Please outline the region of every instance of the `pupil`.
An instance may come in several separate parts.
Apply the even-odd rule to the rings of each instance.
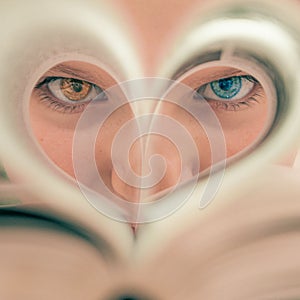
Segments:
[[[73,82],[72,85],[73,90],[78,93],[82,91],[83,87],[82,88],[82,83],[78,82]]]
[[[228,79],[220,79],[218,83],[220,88],[225,91],[229,91],[232,88],[233,84],[233,80],[230,78],[226,78]]]

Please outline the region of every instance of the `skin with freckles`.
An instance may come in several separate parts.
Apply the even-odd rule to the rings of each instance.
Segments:
[[[76,125],[79,119],[89,102],[96,96],[117,84],[116,80],[104,70],[96,66],[83,62],[67,61],[52,68],[39,79],[32,93],[30,104],[30,116],[32,129],[41,147],[49,158],[64,171],[71,176],[75,177],[72,159],[72,147]],[[260,139],[266,127],[270,126],[270,111],[276,111],[276,99],[267,99],[266,92],[262,86],[253,75],[228,66],[220,66],[192,72],[187,76],[182,75],[178,80],[196,93],[191,99],[200,107],[205,100],[214,112],[221,125],[226,143],[226,157],[232,157],[248,147],[252,146]],[[205,5],[206,1],[192,0],[184,1],[172,0],[172,7],[161,0],[148,1],[132,0],[113,1],[112,3],[129,23],[136,37],[138,50],[144,64],[145,76],[155,76],[161,60],[166,54],[169,41],[177,34],[181,23],[186,21],[192,14],[194,6]],[[95,158],[99,172],[106,186],[114,193],[129,201],[136,202],[140,200],[140,190],[123,181],[113,167],[111,155],[111,149],[114,137],[126,122],[135,117],[129,104],[122,106],[111,114],[104,123],[100,130],[95,143]],[[146,158],[142,155],[141,144],[146,144],[143,139],[133,144],[130,150],[130,165],[136,174],[141,174],[141,162],[153,153],[159,154],[166,158],[166,170],[162,179],[155,187],[148,189],[147,194],[154,194],[171,187],[177,183],[183,168],[180,164],[180,157],[175,145],[166,138],[157,135],[149,137],[147,143],[151,145],[146,152]],[[174,119],[185,127],[195,142],[201,162],[201,167],[197,172],[207,169],[212,164],[210,142],[204,129],[189,112],[170,102],[166,101],[159,106],[158,113]],[[98,100],[100,106],[102,101],[109,101],[109,97]],[[180,101],[185,102],[184,97]]]

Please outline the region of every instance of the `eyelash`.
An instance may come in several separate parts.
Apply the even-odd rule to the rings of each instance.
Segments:
[[[75,113],[79,113],[83,111],[90,101],[74,103],[70,102],[71,103],[56,98],[50,90],[48,85],[52,82],[56,80],[65,79],[72,79],[74,78],[58,77],[52,76],[54,77],[47,77],[36,85],[34,90],[38,93],[39,101],[44,104],[49,108],[55,111],[62,113],[69,113],[67,114]],[[86,81],[83,81],[91,85],[91,87],[100,89],[103,93],[104,92],[101,88],[94,84]]]
[[[249,75],[245,75],[243,76],[238,76],[218,79],[218,80],[208,83],[196,89],[194,95],[194,99],[199,100],[204,100],[210,103],[210,105],[214,108],[218,110],[233,111],[239,111],[251,106],[252,103],[259,103],[260,98],[263,96],[263,89],[257,80],[253,77]],[[253,87],[249,93],[241,99],[237,99],[233,100],[224,98],[224,100],[210,99],[205,99],[201,94],[201,90],[204,91],[207,86],[213,83],[218,82],[223,79],[231,79],[234,78],[238,78],[246,80],[253,83]]]
[[[63,113],[81,113],[90,101],[84,102],[79,102],[75,104],[71,103],[65,102],[56,98],[49,89],[48,84],[56,80],[63,79],[67,79],[64,77],[47,77],[35,86],[35,90],[39,93],[39,100],[50,108],[56,111]],[[220,109],[228,111],[238,111],[248,107],[254,102],[258,103],[261,96],[262,98],[263,91],[261,86],[256,79],[248,75],[244,76],[237,76],[237,78],[242,78],[254,83],[252,90],[242,99],[232,100],[228,100],[204,99],[209,102],[216,109]],[[222,79],[218,79],[218,80],[208,83],[200,87],[195,91],[194,95],[194,99],[200,100],[201,99],[203,100],[200,90],[204,91],[204,90],[208,85],[221,80]],[[94,88],[96,87],[102,90],[94,84],[86,82]],[[234,78],[235,77],[223,78],[226,79]]]

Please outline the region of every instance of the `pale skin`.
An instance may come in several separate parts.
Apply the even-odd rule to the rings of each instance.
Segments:
[[[38,83],[49,77],[71,79],[71,86],[65,81],[49,81],[33,91],[30,103],[31,124],[35,135],[43,150],[53,162],[69,175],[75,177],[72,159],[72,146],[75,126],[82,113],[87,102],[82,102],[83,106],[78,106],[77,100],[81,101],[80,95],[86,96],[83,88],[85,83],[90,92],[99,93],[98,87],[105,91],[117,83],[107,72],[89,64],[71,61],[59,65],[49,70]],[[231,157],[256,142],[269,119],[268,111],[275,102],[268,99],[262,86],[250,75],[227,66],[194,73],[181,81],[195,91],[200,87],[220,122],[225,136],[227,157]],[[204,5],[206,1],[192,0],[183,1],[179,0],[172,0],[172,7],[161,0],[148,1],[140,0],[124,0],[112,2],[130,24],[138,42],[137,46],[143,62],[146,76],[155,76],[162,57],[168,46],[166,37],[176,34],[176,28],[191,15],[195,5],[199,6]],[[124,124],[134,116],[129,105],[125,105],[111,115],[104,124],[100,131],[96,144],[95,156],[99,171],[105,183],[111,191],[126,200],[135,202],[140,200],[140,189],[131,186],[119,178],[112,164],[110,150],[113,137]],[[203,129],[190,114],[174,104],[165,102],[160,108],[159,112],[175,119],[187,129],[195,141],[201,161],[201,168],[198,172],[208,168],[211,164],[209,141]],[[160,154],[166,158],[167,170],[162,180],[152,188],[148,189],[148,194],[152,195],[170,187],[177,183],[181,170],[180,161],[176,148],[165,138],[157,136],[151,138],[151,151]],[[213,95],[214,91],[210,83],[215,81],[218,89],[219,79],[232,78],[236,76],[240,89],[228,106],[218,95]],[[66,95],[76,108],[66,110],[46,100],[40,101],[44,94],[62,88],[65,84],[67,88]],[[132,167],[136,173],[140,173],[142,156],[138,142],[137,143],[132,146],[129,159]],[[74,82],[80,84],[79,89],[75,86]],[[233,81],[228,81],[229,87]],[[244,95],[238,98],[240,92]]]

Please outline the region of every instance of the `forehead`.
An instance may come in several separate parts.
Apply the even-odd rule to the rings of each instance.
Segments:
[[[170,0],[154,0],[150,1],[144,0],[115,0],[110,2],[112,6],[124,19],[134,33],[135,38],[139,47],[139,53],[147,63],[148,67],[153,66],[158,63],[159,56],[162,55],[166,48],[168,43],[172,38],[179,34],[180,28],[192,18],[194,13],[200,9],[208,1],[204,0]]]
[[[183,18],[185,14],[191,11],[197,7],[198,8],[206,2],[205,0],[173,0],[169,1],[165,0],[155,0],[151,1],[141,0],[115,0],[110,3],[125,14],[128,13],[132,21],[139,23],[141,31],[147,29],[147,32],[152,26],[152,29],[158,29],[158,28],[173,24],[179,21]]]

